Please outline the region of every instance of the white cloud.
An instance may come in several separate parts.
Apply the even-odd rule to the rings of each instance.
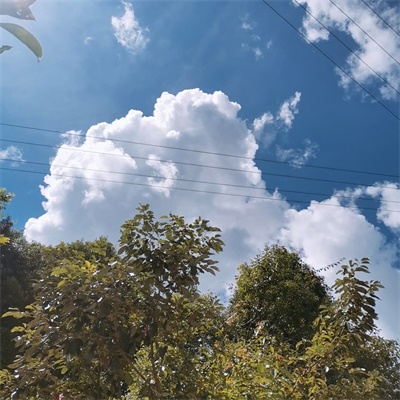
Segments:
[[[298,112],[298,108],[297,106],[300,101],[301,97],[301,93],[296,91],[295,95],[283,103],[280,108],[277,118],[278,119],[283,122],[284,126],[288,129],[290,129],[294,120],[295,116]]]
[[[301,98],[301,93],[296,91],[293,96],[283,102],[278,110],[274,115],[269,111],[254,119],[253,124],[253,131],[256,138],[261,141],[266,146],[271,145],[276,138],[280,130],[283,129],[287,131],[291,129],[296,114],[298,114],[298,104]]]
[[[93,40],[94,39],[90,36],[87,36],[84,40],[84,44],[87,45],[89,45]]]
[[[318,145],[312,142],[308,139],[304,139],[304,148],[300,149],[284,149],[277,145],[277,156],[278,160],[292,163],[295,168],[300,168],[306,164],[308,160],[315,157],[318,150]]]
[[[274,123],[274,117],[270,112],[266,112],[260,117],[256,118],[253,122],[253,127],[256,132],[260,132],[263,131],[266,125]]]
[[[364,85],[369,85],[373,82],[379,85],[381,96],[385,99],[397,99],[397,93],[383,82],[378,76],[359,59],[360,58],[394,87],[398,91],[400,91],[400,69],[398,64],[395,60],[400,61],[400,42],[396,34],[384,22],[359,0],[336,0],[335,3],[344,13],[339,10],[332,2],[316,0],[292,0],[297,7],[296,1],[306,7],[311,14],[320,21],[330,30],[334,32],[342,32],[349,36],[354,42],[353,49],[359,58],[353,54],[349,55],[343,68],[347,71],[360,83]],[[311,15],[305,14],[303,21],[303,30],[307,38],[312,42],[316,42],[330,39],[330,34]],[[388,2],[378,2],[373,6],[378,8],[378,13],[398,31],[400,30],[399,8],[397,3],[391,7]],[[346,88],[355,87],[351,79],[337,69],[340,79],[340,85]],[[357,25],[350,21],[345,14],[349,16]],[[368,35],[368,36],[357,26],[358,24]]]
[[[375,183],[373,186],[365,187],[360,187],[337,192],[335,195],[351,197],[349,204],[354,205],[360,197],[371,197],[380,201],[380,204],[377,213],[377,219],[390,229],[391,229],[396,233],[400,233],[400,184],[391,182],[384,181]]]
[[[369,257],[371,261],[371,274],[362,279],[367,280],[378,279],[386,288],[378,294],[382,301],[378,301],[377,308],[380,318],[378,325],[386,336],[394,338],[400,336],[400,328],[398,324],[399,308],[400,270],[396,268],[398,264],[397,248],[395,244],[387,242],[384,235],[356,210],[342,207],[338,199],[334,197],[322,202],[314,202],[306,209],[299,211],[291,209],[286,212],[286,223],[281,232],[280,241],[284,245],[289,246],[302,254],[306,262],[316,268],[334,263],[345,256],[347,260],[357,258]],[[324,273],[329,284],[335,282],[337,267]]]
[[[253,31],[256,26],[256,22],[252,20],[249,20],[249,16],[247,13],[244,18],[240,19],[242,20],[241,26],[241,30],[242,29],[246,31]]]
[[[385,182],[381,185],[376,185],[376,186],[367,188],[366,193],[375,198],[380,198],[381,202],[377,215],[378,219],[388,227],[399,232],[400,228],[400,184],[396,183]]]
[[[261,45],[262,39],[260,35],[254,32],[257,25],[255,21],[249,19],[249,15],[247,15],[241,20],[242,22],[240,28],[245,31],[244,35],[244,41],[241,45],[242,49],[244,49],[252,52],[256,60],[257,61],[263,58],[264,52],[264,46]],[[270,41],[265,44],[265,48],[268,49],[270,48],[272,42]]]
[[[15,166],[19,165],[19,163],[24,161],[23,158],[22,152],[15,146],[8,146],[6,149],[2,150],[0,148],[0,162],[6,160],[11,160],[11,166]]]
[[[252,24],[248,22],[244,22],[241,24],[241,28],[244,30],[253,30],[254,28]]]
[[[396,260],[396,253],[385,237],[356,210],[345,209],[334,196],[324,202],[335,206],[322,206],[315,202],[305,210],[296,212],[277,190],[269,192],[254,159],[258,146],[254,134],[238,116],[240,105],[232,101],[222,92],[207,94],[197,88],[175,94],[163,93],[157,101],[152,115],[145,117],[141,111],[132,110],[124,117],[111,123],[102,122],[91,127],[81,143],[68,142],[63,144],[52,161],[41,192],[44,197],[44,213],[38,218],[32,218],[26,223],[25,232],[28,239],[49,243],[82,239],[91,240],[104,234],[116,243],[121,223],[134,215],[138,203],[149,203],[157,216],[172,212],[184,216],[189,221],[200,215],[222,229],[226,249],[219,258],[221,271],[217,277],[204,277],[202,288],[218,292],[225,291],[227,284],[233,282],[237,265],[255,256],[267,242],[287,245],[298,250],[313,267],[318,268],[335,261],[344,256],[349,258],[371,256],[374,267],[374,277],[381,278],[388,288],[383,295],[382,324],[385,334],[392,337],[398,334],[393,324],[396,272],[392,267]],[[243,158],[218,156],[210,154],[169,149],[162,146],[168,146],[236,155]],[[138,146],[128,140],[154,144],[160,147]],[[124,142],[113,142],[114,138]]]
[[[157,174],[157,178],[153,177],[148,177],[148,181],[151,186],[153,190],[158,191],[165,194],[166,198],[170,196],[170,192],[169,188],[174,187],[174,181],[177,177],[178,173],[178,169],[172,161],[160,161],[159,157],[150,153],[148,160],[146,161],[146,165],[152,168]],[[167,135],[168,138],[168,132]]]
[[[262,58],[263,54],[260,48],[258,47],[256,47],[252,49],[254,53],[256,60],[260,60],[258,59]]]
[[[127,2],[121,1],[124,6],[124,14],[121,18],[113,16],[111,20],[111,23],[114,30],[114,34],[118,42],[126,49],[133,54],[137,54],[144,49],[149,41],[145,34],[146,29],[143,29],[136,18],[134,13],[133,6]]]

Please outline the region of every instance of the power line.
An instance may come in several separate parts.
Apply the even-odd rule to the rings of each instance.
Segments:
[[[350,185],[365,187],[369,187],[372,185],[354,182],[323,179],[322,178],[304,177],[293,175],[283,174],[268,172],[249,170],[243,169],[209,165],[170,160],[158,159],[157,161],[166,163],[171,162],[175,164],[196,167],[236,172],[255,174],[261,174],[261,176],[273,176],[297,179],[321,182],[326,182],[339,184]],[[148,158],[125,153],[121,154],[110,153],[106,153],[94,150],[88,150],[77,148],[64,147],[57,145],[51,145],[4,139],[0,139],[2,141],[23,144],[44,147],[61,149],[70,151],[74,151],[93,154],[107,155],[111,156],[137,159],[147,161]],[[389,186],[381,186],[382,188],[395,189]]]
[[[384,108],[393,116],[400,121],[400,117],[392,111],[383,103],[375,96],[360,83],[351,75],[341,67],[329,56],[322,50],[312,42],[298,29],[287,19],[267,2],[266,0],[260,0],[265,4],[296,31],[299,34],[310,44],[323,55],[331,62],[343,73],[348,77],[355,83],[371,97]]]
[[[217,192],[206,190],[172,187],[165,188],[167,187],[142,183],[132,182],[125,182],[96,178],[88,178],[80,176],[74,176],[54,173],[51,175],[65,178],[84,179],[103,182],[123,184],[161,189],[174,190],[198,193],[220,195],[250,199],[257,199],[267,201],[277,201],[289,203],[309,204],[309,201],[277,198],[272,197],[268,198],[264,196],[256,196],[221,192]],[[319,203],[316,205],[322,206],[339,207],[357,210],[365,210],[376,211],[377,208],[349,206],[344,206],[336,204]],[[47,172],[43,172],[0,167],[0,170],[36,174],[43,175],[47,175]],[[386,210],[379,210],[385,212],[389,212],[400,213],[400,211],[394,210]]]
[[[72,169],[82,171],[100,172],[104,173],[113,174],[159,179],[163,179],[180,182],[212,185],[255,190],[261,190],[274,191],[275,189],[271,188],[250,186],[218,182],[204,181],[192,179],[176,178],[135,173],[118,171],[102,170],[93,168],[79,167],[55,164],[52,164],[52,167]],[[317,196],[323,196],[328,197],[332,196],[331,194],[311,192],[299,191],[279,188],[280,192]],[[2,161],[13,162],[17,162],[23,164],[30,164],[35,165],[48,166],[47,163],[23,160],[18,160],[5,158],[1,158]],[[355,197],[343,195],[335,195],[340,198],[354,200]],[[375,199],[364,197],[358,197],[357,200],[374,201]],[[400,204],[400,201],[388,200],[384,200],[384,202],[395,203]]]
[[[264,158],[243,156],[217,152],[171,146],[147,143],[135,141],[101,137],[99,136],[90,136],[90,138],[99,140],[138,145],[152,147],[189,152],[194,153],[211,155],[235,158],[260,162],[265,162],[288,165],[297,167],[300,165],[293,162],[273,160]],[[392,174],[386,174],[377,172],[365,171],[324,166],[315,164],[305,164],[301,167],[344,172],[346,172],[385,177],[398,179],[400,176]],[[29,130],[60,134],[84,138],[88,138],[85,134],[40,128],[36,127],[26,126],[4,123],[0,122],[0,126],[4,126]],[[6,141],[6,139],[0,139],[1,140]]]
[[[386,24],[390,29],[400,37],[400,33],[398,32],[388,23],[369,5],[363,0],[361,0],[370,10]]]
[[[390,57],[400,66],[400,62],[395,58],[388,52],[372,37],[361,27],[347,14],[338,6],[331,0],[328,0],[341,12],[354,24],[367,36],[376,44]],[[398,93],[400,93],[396,91],[398,90],[395,91]]]
[[[304,10],[316,21],[336,39],[344,46],[356,57],[366,66],[374,73],[384,82],[398,94],[400,95],[400,92],[387,81],[387,80],[368,64],[356,53],[344,42],[333,32],[328,28],[316,17],[304,6],[296,0],[293,0]],[[351,21],[355,23],[352,19],[339,8],[339,10],[343,12]],[[335,3],[334,4],[331,0],[329,1],[337,7]],[[392,58],[400,65],[393,57]],[[388,54],[382,47],[381,48]]]

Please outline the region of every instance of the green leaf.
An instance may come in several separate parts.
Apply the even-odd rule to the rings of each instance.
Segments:
[[[36,56],[39,61],[42,57],[42,48],[38,40],[28,31],[24,28],[16,24],[10,23],[0,23],[0,27],[6,30],[17,38],[29,48]]]
[[[13,47],[8,45],[2,45],[4,46],[0,47],[0,54],[1,54],[6,51],[11,49]]]

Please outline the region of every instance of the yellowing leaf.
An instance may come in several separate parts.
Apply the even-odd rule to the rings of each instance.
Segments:
[[[42,48],[38,40],[28,31],[24,28],[16,24],[10,23],[0,23],[0,27],[6,30],[17,38],[29,48],[36,56],[39,61],[42,57]]]
[[[9,238],[4,236],[5,235],[0,235],[0,245],[2,245],[7,244],[10,240]]]

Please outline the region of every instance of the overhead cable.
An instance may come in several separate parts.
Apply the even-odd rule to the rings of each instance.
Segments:
[[[310,44],[323,55],[331,62],[343,73],[349,78],[358,86],[363,90],[373,99],[378,103],[395,118],[400,121],[400,117],[396,114],[360,83],[349,73],[341,67],[328,55],[320,48],[314,43],[307,38],[305,34],[304,34],[297,28],[287,19],[273,7],[265,0],[260,0],[273,11],[289,25],[300,35]]]
[[[372,37],[361,27],[345,12],[337,5],[331,0],[328,0],[341,12],[355,25],[367,36],[376,44],[391,58],[400,66],[400,62],[395,58]]]
[[[363,3],[378,17],[395,33],[400,37],[400,33],[397,31],[384,19],[368,4],[363,0],[361,0],[362,2]]]
[[[356,53],[344,42],[333,32],[316,17],[304,6],[296,0],[293,0],[304,10],[316,21],[327,31],[337,40],[345,47],[358,59],[374,73],[384,82],[392,89],[398,94],[400,95],[400,92],[393,86],[380,74],[368,64]],[[336,5],[330,0],[332,4]],[[350,19],[347,15],[346,13],[345,15]],[[394,59],[396,62],[398,61]]]
[[[138,145],[172,150],[183,151],[194,153],[211,155],[227,157],[248,160],[259,162],[265,162],[288,165],[298,167],[298,163],[286,161],[281,161],[257,157],[253,157],[216,152],[165,145],[148,143],[136,141],[111,138],[107,138],[99,136],[92,136],[88,137],[84,134],[68,131],[63,131],[47,129],[35,127],[10,124],[0,122],[0,126],[4,126],[23,129],[53,133],[83,138],[85,139],[89,138],[106,141],[110,141],[114,143],[121,143]],[[314,164],[301,164],[302,167],[342,172],[346,172],[378,176],[399,179],[399,175],[376,172],[340,168],[336,167],[331,167]],[[12,139],[7,141],[12,142]]]
[[[198,180],[151,175],[120,171],[102,170],[94,168],[80,167],[56,164],[52,163],[51,166],[57,168],[63,168],[72,169],[80,171],[86,171],[129,176],[168,180],[179,182],[193,183],[198,184],[222,186],[237,188],[249,189],[252,190],[273,191],[276,189],[272,188],[234,184],[223,182],[215,182]],[[283,192],[307,195],[329,197],[333,194],[299,191],[279,188],[279,192]],[[15,159],[1,158],[2,161],[21,164],[27,164],[44,166],[48,167],[47,163]],[[335,197],[352,200],[354,200],[354,197],[345,195],[335,194]],[[372,201],[376,201],[375,199],[368,197],[357,197],[358,200]],[[384,202],[400,204],[400,201],[390,200],[383,200]]]
[[[370,187],[372,184],[354,183],[356,182],[334,180],[318,178],[307,177],[269,172],[258,171],[236,168],[225,167],[213,165],[192,163],[173,160],[157,159],[157,161],[165,163],[173,162],[174,164],[211,169],[253,174],[260,174],[263,176],[275,176],[289,178],[312,181],[333,183],[366,187]],[[149,161],[148,157],[138,156],[126,153],[121,153],[117,154],[113,153],[107,153],[94,150],[88,150],[80,148],[55,145],[41,144],[29,142],[4,139],[0,139],[2,141],[43,147],[60,149],[85,153],[105,155],[119,157],[132,158],[136,160],[140,160]],[[391,186],[381,186],[382,188],[393,189]]]
[[[148,184],[135,182],[126,182],[97,178],[88,178],[80,176],[74,176],[54,173],[53,176],[76,179],[85,179],[96,181],[130,185],[168,190],[174,190],[206,194],[211,194],[242,198],[251,199],[256,199],[266,201],[275,201],[289,203],[310,204],[309,201],[296,200],[271,197],[249,195],[232,193],[220,192],[205,190],[193,189],[177,187],[167,187],[159,185]],[[313,205],[321,206],[338,207],[357,210],[368,210],[376,212],[376,208],[351,206],[344,206],[340,204],[318,203],[313,203]],[[43,172],[0,167],[0,170],[26,173],[43,175],[47,175],[47,172]],[[394,210],[386,210],[380,209],[381,212],[387,212],[400,213],[400,211]]]

